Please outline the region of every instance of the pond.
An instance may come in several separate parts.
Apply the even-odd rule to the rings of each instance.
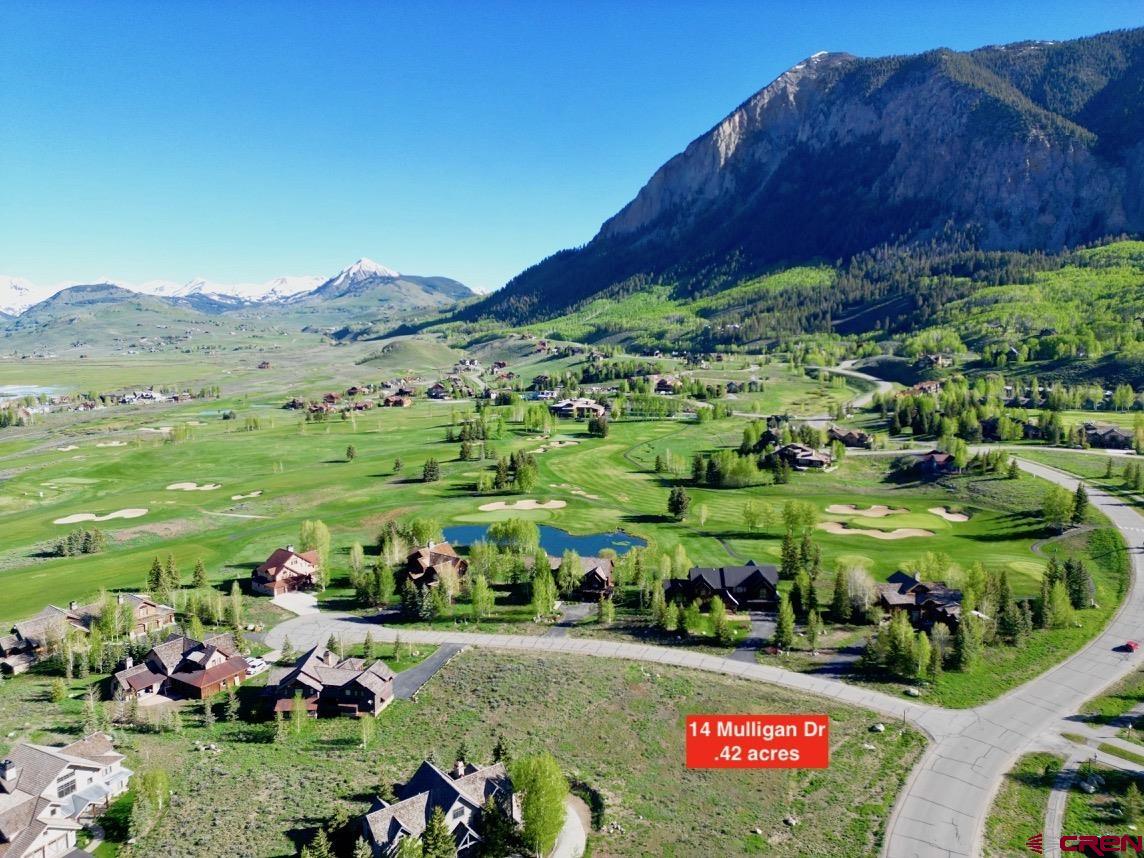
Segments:
[[[605,532],[582,535],[574,535],[557,528],[541,525],[539,529],[541,547],[551,555],[559,556],[566,550],[572,550],[583,556],[596,556],[600,550],[610,548],[618,554],[623,554],[636,547],[645,547],[647,543],[643,539],[623,531]],[[489,525],[484,524],[460,525],[444,528],[443,534],[446,541],[458,545],[468,545],[484,539]]]
[[[55,387],[28,385],[0,385],[0,402],[4,402],[29,396],[37,396],[42,394],[53,395],[61,391],[61,388]]]

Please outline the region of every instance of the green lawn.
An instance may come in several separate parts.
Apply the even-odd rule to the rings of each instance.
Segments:
[[[1091,795],[1075,788],[1069,792],[1062,832],[1072,834],[1101,834],[1124,832],[1126,828],[1120,810],[1120,799],[1133,777],[1130,773],[1097,764],[1094,769],[1106,784]]]
[[[995,798],[986,822],[985,845],[985,858],[1021,858],[1029,854],[1025,844],[1030,837],[1042,831],[1049,796],[1055,775],[1045,768],[1055,763],[1058,768],[1064,761],[1060,756],[1047,753],[1033,753],[1022,756],[1007,774]]]

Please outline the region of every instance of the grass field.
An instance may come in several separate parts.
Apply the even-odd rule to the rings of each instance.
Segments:
[[[1047,753],[1033,753],[1022,756],[1008,773],[995,799],[986,822],[985,858],[1020,858],[1029,854],[1025,841],[1043,830],[1045,813],[1054,776],[1045,767],[1064,762],[1060,756]]]
[[[443,441],[449,422],[472,407],[464,403],[417,403],[412,409],[375,409],[349,419],[310,424],[279,407],[285,397],[257,392],[158,411],[108,411],[76,424],[45,427],[0,439],[0,515],[0,571],[7,588],[0,621],[11,621],[38,611],[45,603],[87,598],[102,588],[139,588],[154,555],[173,554],[185,577],[200,557],[216,581],[244,576],[275,547],[295,540],[301,520],[319,517],[330,525],[337,549],[344,552],[355,539],[371,545],[384,521],[415,512],[432,514],[444,524],[486,522],[516,514],[582,534],[624,528],[647,539],[653,548],[669,550],[681,542],[694,562],[717,564],[751,556],[763,562],[778,556],[782,525],[748,534],[740,521],[743,503],[752,497],[780,507],[791,496],[813,502],[822,513],[833,503],[884,504],[909,509],[909,514],[851,522],[871,529],[921,525],[935,536],[890,542],[860,536],[817,533],[828,566],[837,560],[862,562],[881,576],[928,551],[947,553],[960,565],[979,559],[1009,568],[1018,592],[1033,592],[1042,563],[1028,551],[1037,531],[1038,488],[1034,480],[958,479],[941,484],[892,482],[878,461],[851,458],[832,474],[799,474],[790,485],[734,490],[692,489],[693,509],[707,508],[707,523],[700,525],[695,514],[681,526],[666,519],[666,497],[676,478],[651,472],[656,453],[670,451],[685,460],[695,451],[737,445],[745,422],[741,417],[703,424],[679,420],[615,422],[607,439],[588,438],[579,422],[562,424],[558,438],[578,443],[539,454],[540,480],[534,498],[565,500],[564,509],[521,512],[481,512],[472,491],[481,463],[457,460],[457,445]],[[107,552],[78,558],[53,558],[46,553],[72,526],[52,523],[58,518],[86,513],[103,516],[124,509],[146,509],[143,516],[96,523],[112,537]],[[505,437],[491,441],[498,454],[539,448],[543,441],[510,423]],[[971,521],[955,525],[926,512],[931,506],[964,506]],[[420,482],[421,464],[431,455],[442,461],[442,481],[428,484]],[[169,444],[157,433],[140,430],[182,424],[187,427],[188,439]],[[209,491],[171,491],[166,486],[184,482],[220,485]],[[260,430],[242,431],[246,417],[258,418]],[[239,419],[224,422],[217,415],[232,407]],[[347,463],[344,451],[354,444],[358,457]]]
[[[379,718],[377,735],[368,750],[361,747],[358,725],[349,719],[313,722],[302,736],[271,742],[272,726],[219,723],[208,733],[190,708],[183,734],[126,733],[123,738],[132,769],[168,769],[177,798],[159,825],[132,851],[172,856],[291,855],[316,827],[339,810],[356,815],[366,811],[379,783],[407,779],[420,759],[431,755],[445,765],[463,740],[475,761],[488,761],[497,735],[503,732],[514,755],[547,748],[569,773],[604,794],[606,831],[593,833],[593,854],[691,856],[698,854],[800,856],[808,854],[799,832],[812,831],[824,854],[875,854],[891,803],[922,748],[921,735],[893,724],[884,734],[869,733],[869,714],[732,678],[657,666],[653,669],[607,660],[557,656],[532,657],[474,651],[457,658],[422,690],[416,703],[396,701]],[[826,770],[687,770],[683,764],[683,717],[701,711],[770,712],[826,711],[831,717],[832,766]],[[0,687],[0,730],[16,729],[22,739],[24,721],[42,722],[45,708],[56,711],[49,730],[34,733],[36,740],[61,739],[77,730],[78,700],[60,707],[44,702],[45,680],[22,676]],[[195,740],[219,743],[220,754],[192,751]],[[801,821],[794,833],[781,820],[793,813]],[[304,807],[281,797],[305,795]]]
[[[1129,783],[1135,778],[1131,773],[1097,764],[1094,771],[1104,780],[1104,785],[1091,795],[1075,789],[1069,791],[1062,831],[1069,834],[1104,834],[1114,832],[1127,832],[1120,810],[1120,800]]]

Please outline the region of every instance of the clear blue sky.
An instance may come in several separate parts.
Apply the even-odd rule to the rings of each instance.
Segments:
[[[135,282],[153,278],[258,281],[281,274],[330,274],[362,255],[410,273],[450,275],[483,289],[496,288],[520,269],[561,248],[586,242],[602,221],[629,200],[658,166],[783,70],[820,49],[870,56],[1038,38],[1061,39],[1144,23],[1141,0],[922,3],[918,2],[510,2],[75,2],[3,0],[0,9],[0,271],[45,283],[104,275]]]

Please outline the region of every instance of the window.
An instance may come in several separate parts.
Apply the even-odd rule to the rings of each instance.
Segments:
[[[453,811],[452,818],[455,819],[461,818],[465,812],[465,807],[459,807]]]
[[[70,795],[76,791],[76,781],[74,775],[67,780],[59,782],[57,794],[60,799]]]

